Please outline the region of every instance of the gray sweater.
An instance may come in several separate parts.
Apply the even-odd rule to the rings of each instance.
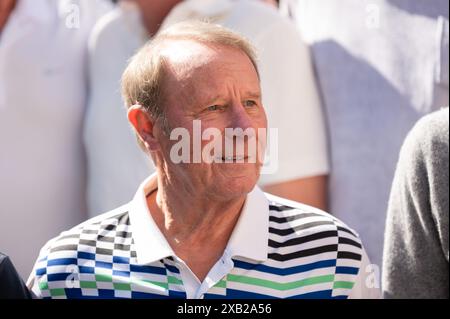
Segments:
[[[386,225],[383,261],[383,269],[382,284],[385,298],[449,298],[449,244],[448,240],[449,232],[448,225],[449,219],[449,107],[426,116],[418,122],[408,135],[402,147],[391,192]]]

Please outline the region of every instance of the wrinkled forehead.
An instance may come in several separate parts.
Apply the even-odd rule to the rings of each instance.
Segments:
[[[221,45],[210,45],[191,40],[177,40],[165,43],[161,49],[160,53],[164,60],[165,70],[165,89],[178,92],[176,94],[185,95],[186,100],[193,100],[218,89],[226,82],[231,82],[238,87],[248,90],[259,90],[259,81],[257,73],[250,59],[243,51],[229,46]]]

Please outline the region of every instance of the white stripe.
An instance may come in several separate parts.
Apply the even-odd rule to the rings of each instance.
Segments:
[[[337,249],[341,252],[352,252],[357,254],[362,255],[362,251],[361,248],[352,245],[346,244],[339,244],[339,249]]]
[[[313,234],[326,231],[336,231],[336,227],[333,225],[320,225],[316,226],[313,226],[306,229],[296,231],[291,234],[287,235],[280,235],[272,233],[269,233],[269,239],[271,239],[278,242],[283,242],[292,239],[302,237]]]
[[[278,223],[271,221],[269,222],[269,226],[276,229],[283,230],[291,228],[293,228],[311,223],[320,222],[330,222],[330,220],[322,217],[318,217],[314,216],[315,217],[310,217],[302,218],[282,223]],[[336,227],[333,228],[336,229]]]
[[[95,260],[98,261],[109,263],[112,263],[113,259],[113,256],[111,255],[96,254],[95,256]]]
[[[167,276],[158,274],[147,273],[135,272],[131,272],[131,275],[130,275],[133,280],[145,280],[157,282],[166,283],[168,282],[168,280]]]
[[[289,246],[276,248],[275,254],[276,253],[284,255],[301,251],[311,249],[318,248],[324,246],[333,245],[337,245],[337,237],[328,237],[326,238],[320,239],[296,245]]]

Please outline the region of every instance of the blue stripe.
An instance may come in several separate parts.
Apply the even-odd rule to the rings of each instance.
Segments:
[[[112,263],[105,262],[99,261],[95,261],[95,267],[105,268],[108,269],[112,269]]]
[[[126,277],[130,277],[130,272],[126,271],[113,270],[113,276],[119,276]]]
[[[170,298],[183,299],[187,298],[186,294],[185,292],[175,291],[169,290],[169,296]]]
[[[115,290],[109,289],[98,289],[98,294],[100,295],[96,298],[114,299],[116,298],[115,294]]]
[[[335,296],[331,298],[333,299],[348,299],[348,296],[344,295],[338,295],[340,296]]]
[[[133,272],[147,273],[151,274],[155,274],[166,275],[166,268],[153,266],[142,266],[130,264],[130,271]]]
[[[166,299],[170,298],[169,296],[157,294],[150,293],[138,292],[133,291],[131,295],[131,298],[136,299]]]
[[[125,257],[115,256],[113,256],[113,261],[114,263],[127,264],[129,263],[129,258]]]
[[[328,299],[332,298],[332,291],[331,289],[329,290],[317,291],[304,294],[297,295],[289,297],[287,298],[290,299]]]
[[[303,272],[310,271],[315,269],[333,267],[337,264],[335,259],[320,261],[308,264],[302,265],[286,268],[279,268],[268,266],[261,264],[254,264],[245,262],[238,260],[233,259],[234,263],[234,267],[249,270],[256,270],[261,272],[279,275],[290,275]]]
[[[79,251],[77,255],[78,258],[82,259],[95,260],[95,255],[94,253],[82,252]]]
[[[173,273],[178,274],[180,273],[179,269],[178,269],[174,266],[166,264],[166,266],[167,270],[168,270]]]
[[[336,268],[336,274],[350,274],[357,275],[359,270],[359,268],[353,267],[343,266],[339,266],[337,267]]]
[[[49,266],[64,265],[68,265],[77,264],[77,259],[75,258],[60,258],[56,259],[51,259],[47,261],[47,267]]]
[[[47,280],[49,283],[53,281],[65,281],[71,274],[72,276],[75,274],[71,273],[58,273],[54,274],[47,274]],[[50,286],[49,288],[51,288]]]
[[[36,269],[36,276],[41,276],[46,274],[46,268],[40,268]]]
[[[209,293],[205,293],[204,295],[204,299],[223,299],[227,297],[224,295],[215,294]]]
[[[95,273],[95,268],[93,267],[83,266],[79,266],[79,272],[82,273],[86,273],[91,274]]]
[[[243,291],[231,289],[227,289],[227,295],[222,297],[224,298],[239,299],[275,299],[278,297],[250,292]]]

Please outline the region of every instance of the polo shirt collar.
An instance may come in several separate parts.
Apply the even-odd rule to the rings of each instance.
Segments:
[[[170,256],[176,256],[169,244],[151,216],[147,203],[146,195],[157,189],[157,176],[155,172],[145,180],[139,187],[133,199],[130,204],[129,216],[136,252],[137,263],[142,265],[145,264],[149,264]]]
[[[267,259],[268,231],[268,201],[265,195],[257,185],[249,194],[248,194],[239,218],[224,252],[230,257],[238,256],[258,261],[263,261]],[[134,197],[129,206],[129,211],[130,221],[136,252],[137,263],[142,265],[152,263],[170,256],[175,256],[174,252],[151,216],[147,203],[146,195],[157,189],[157,176],[155,172],[145,180],[139,187]]]

